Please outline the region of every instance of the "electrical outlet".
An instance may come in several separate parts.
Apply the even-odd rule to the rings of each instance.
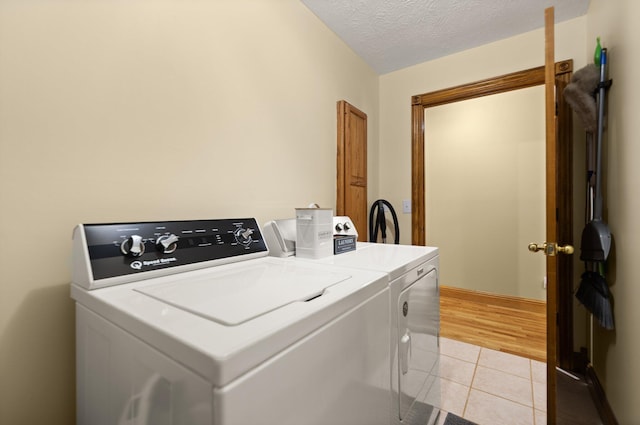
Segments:
[[[411,213],[411,200],[403,200],[402,205],[403,203],[403,213],[407,214]]]
[[[543,278],[543,289],[547,289],[547,278],[545,275]]]

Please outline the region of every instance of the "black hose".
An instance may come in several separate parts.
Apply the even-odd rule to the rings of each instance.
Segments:
[[[369,220],[369,242],[377,242],[378,230],[380,230],[382,239],[382,243],[386,243],[386,220],[384,210],[386,206],[391,213],[394,226],[394,243],[399,245],[399,224],[396,212],[392,206],[387,200],[379,199],[373,203],[370,211]],[[374,221],[374,215],[377,214]]]

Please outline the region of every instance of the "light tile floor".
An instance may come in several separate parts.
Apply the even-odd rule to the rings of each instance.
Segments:
[[[442,411],[439,424],[443,423],[448,411],[480,425],[546,425],[546,364],[541,362],[441,337],[439,370],[440,384],[440,395],[429,393],[420,395],[423,401],[438,406]]]

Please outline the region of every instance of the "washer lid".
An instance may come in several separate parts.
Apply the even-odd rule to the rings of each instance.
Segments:
[[[174,281],[135,289],[136,291],[181,309],[227,326],[234,326],[256,318],[290,303],[310,300],[322,294],[327,288],[350,278],[349,274],[326,271],[320,271],[291,262],[284,267],[279,264],[263,263],[246,266],[241,269],[195,279]]]

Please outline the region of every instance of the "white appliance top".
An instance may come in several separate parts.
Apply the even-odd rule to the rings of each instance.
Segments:
[[[388,273],[391,281],[406,273],[410,270],[438,255],[438,248],[421,246],[407,245],[382,244],[376,243],[358,242],[356,250],[324,258],[316,261],[337,266],[380,271]]]
[[[283,265],[265,262],[255,263],[245,264],[240,274],[236,269],[190,279],[186,281],[182,279],[175,281],[142,287],[134,290],[168,304],[224,325],[234,326],[256,318],[293,302],[303,302],[323,294],[327,288],[351,278],[349,274],[343,273],[325,272],[321,273],[292,264]]]
[[[71,296],[79,303],[126,330],[202,376],[215,386],[224,385],[345,312],[388,288],[388,276],[381,272],[333,267],[321,263],[289,261],[283,258],[264,257],[90,290],[72,283]]]

